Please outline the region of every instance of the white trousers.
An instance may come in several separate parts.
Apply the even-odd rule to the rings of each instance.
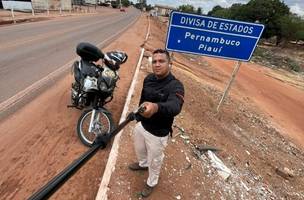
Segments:
[[[153,135],[144,129],[141,123],[140,122],[135,125],[134,132],[134,145],[137,158],[141,167],[148,167],[149,172],[149,176],[147,180],[147,184],[151,187],[153,187],[157,185],[162,164],[164,156],[164,150],[167,145],[168,137],[169,136],[162,137],[158,137]]]

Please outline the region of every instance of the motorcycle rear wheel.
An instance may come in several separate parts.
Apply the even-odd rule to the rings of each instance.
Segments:
[[[95,119],[94,118],[93,128],[92,132],[89,132],[89,128],[92,112],[92,108],[91,110],[87,110],[83,112],[78,121],[77,126],[77,132],[78,136],[83,144],[89,147],[91,147],[94,141],[97,136],[97,134],[101,134],[101,135],[105,134],[109,134],[114,128],[114,123],[111,115],[109,112],[102,110],[96,110]],[[97,120],[96,116],[97,117],[99,118]]]

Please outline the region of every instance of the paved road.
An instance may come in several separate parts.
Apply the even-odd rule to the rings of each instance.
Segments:
[[[129,9],[128,12],[118,12],[77,17],[61,18],[57,20],[52,20],[4,27],[0,27],[0,104],[31,85],[67,63],[76,57],[75,48],[78,43],[82,41],[90,42],[97,45],[108,39],[134,21],[140,13],[134,9]]]

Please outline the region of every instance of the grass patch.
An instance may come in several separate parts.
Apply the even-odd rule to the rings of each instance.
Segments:
[[[275,68],[280,68],[285,69],[290,71],[291,70],[297,72],[299,72],[304,71],[301,68],[299,63],[291,58],[287,56],[283,56],[276,54],[273,50],[261,47],[257,47],[255,51],[251,60],[256,63],[258,63],[268,67]]]

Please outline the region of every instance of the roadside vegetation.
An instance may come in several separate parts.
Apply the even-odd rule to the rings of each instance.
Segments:
[[[280,68],[296,72],[303,72],[304,70],[303,54],[304,50],[304,19],[297,15],[290,12],[289,7],[283,2],[279,0],[252,0],[245,4],[234,4],[228,8],[223,8],[220,6],[216,6],[207,14],[212,16],[257,23],[261,23],[265,25],[265,29],[262,36],[263,39],[260,43],[262,44],[255,50],[252,61],[259,63],[272,68]]]
[[[231,19],[252,22],[261,23],[265,25],[265,29],[263,33],[262,38],[268,39],[274,37],[276,38],[275,44],[283,46],[290,41],[295,41],[297,42],[301,40],[304,41],[304,20],[299,16],[295,14],[291,13],[289,7],[285,3],[278,0],[252,0],[245,4],[234,4],[228,8],[223,8],[220,6],[215,6],[207,15]]]
[[[289,71],[300,72],[304,72],[304,18],[290,12],[290,8],[283,1],[277,0],[251,0],[246,4],[237,3],[228,8],[224,8],[219,5],[216,6],[206,15],[228,19],[257,23],[261,23],[265,25],[265,29],[262,36],[261,45],[256,49],[252,58],[252,61],[272,68],[281,68]],[[202,8],[195,8],[191,5],[182,5],[178,7],[179,11],[196,14],[202,14]]]
[[[261,23],[265,25],[265,29],[263,33],[262,38],[268,39],[274,37],[276,38],[275,44],[284,46],[288,42],[292,41],[297,44],[303,44],[299,41],[304,41],[304,19],[299,16],[295,14],[290,12],[290,8],[282,1],[278,0],[250,0],[247,4],[243,4],[239,3],[234,4],[230,7],[224,8],[219,5],[216,6],[206,15],[228,19],[239,20],[248,22]],[[195,8],[191,5],[187,4],[188,5],[182,5],[178,7],[178,10],[184,12],[198,14],[202,14],[202,8]]]
[[[284,69],[288,71],[299,72],[304,72],[304,59],[302,58],[304,55],[304,51],[300,52],[293,48],[285,48],[283,49],[279,47],[273,46],[263,45],[259,45],[256,49],[251,60],[252,62],[256,63],[275,69]]]

